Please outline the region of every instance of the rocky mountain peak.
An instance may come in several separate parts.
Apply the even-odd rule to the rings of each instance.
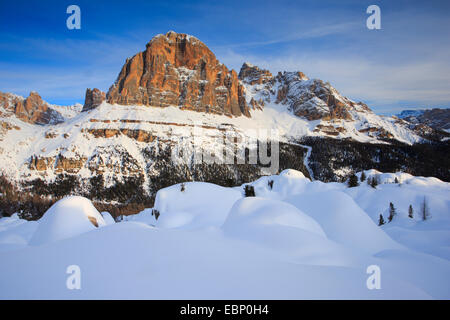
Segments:
[[[41,97],[36,91],[32,91],[26,99],[22,97],[8,93],[4,93],[0,92],[0,105],[7,114],[14,114],[19,119],[25,122],[33,124],[54,124],[62,122],[64,120],[60,113],[50,107]]]
[[[107,101],[112,104],[132,105],[134,104],[158,107],[177,106],[183,109],[220,114],[231,116],[250,115],[244,96],[244,89],[234,70],[228,70],[226,66],[219,62],[206,45],[196,38],[189,35],[171,31],[164,35],[156,35],[146,46],[146,50],[137,54],[126,61],[115,83],[109,90],[107,96]]]
[[[272,74],[268,70],[262,69],[247,62],[245,62],[242,66],[240,71],[239,74],[239,79],[246,83],[251,84],[249,85],[259,84],[263,84],[272,80],[273,78]]]
[[[96,88],[92,89],[88,88],[86,90],[84,106],[83,107],[82,112],[87,111],[88,111],[95,108],[100,105],[103,101],[105,101],[106,97],[105,93],[100,90]]]
[[[317,79],[310,80],[303,72],[283,72],[276,75],[276,80],[279,84],[278,90],[276,98],[276,103],[286,104],[293,111],[295,115],[306,118],[308,120],[331,120],[336,119],[349,120],[353,120],[350,111],[356,107],[356,103],[343,96],[329,84]]]
[[[285,72],[278,72],[276,79],[279,81],[287,82],[296,81],[305,81],[310,79],[302,72],[298,71],[293,72],[289,72],[283,71]]]

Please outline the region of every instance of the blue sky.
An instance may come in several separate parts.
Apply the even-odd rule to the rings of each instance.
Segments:
[[[154,35],[172,30],[194,35],[205,43],[216,55],[221,62],[238,71],[243,62],[247,61],[268,69],[274,73],[281,71],[302,71],[310,77],[328,81],[343,94],[359,101],[365,101],[376,113],[395,113],[405,108],[450,107],[450,1],[352,1],[348,0],[322,1],[183,1],[66,1],[0,0],[0,90],[24,95],[37,90],[45,100],[57,104],[83,103],[86,87],[97,87],[106,91],[116,78],[126,58],[145,49],[145,45]],[[376,3],[381,9],[381,30],[367,30],[366,25],[366,7]],[[76,3],[81,9],[81,30],[68,30],[66,26],[66,7]]]

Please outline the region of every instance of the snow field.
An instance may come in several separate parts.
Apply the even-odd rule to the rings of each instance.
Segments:
[[[286,170],[278,175],[263,177],[249,184],[255,188],[256,197],[244,197],[243,187],[226,188],[207,183],[187,182],[159,190],[154,206],[117,224],[106,211],[100,214],[86,198],[70,196],[54,204],[39,221],[26,222],[16,215],[0,219],[0,298],[87,299],[106,298],[169,299],[450,299],[448,280],[450,276],[450,221],[449,184],[434,178],[415,177],[402,173],[380,173],[373,170],[364,172],[368,176],[379,174],[381,183],[374,190],[364,182],[358,187],[350,188],[344,183],[312,182],[296,170]],[[427,198],[433,217],[423,222],[417,214],[413,219],[407,217],[407,206],[419,207],[423,197]],[[81,290],[69,290],[66,286],[68,265],[78,265],[81,271]],[[366,287],[367,269],[371,265],[378,265],[381,271],[381,290],[370,290]],[[380,227],[377,223],[379,213],[385,213],[391,201],[399,211],[392,221]],[[154,210],[161,215],[155,220]],[[90,221],[96,219],[98,228]],[[393,183],[396,177],[401,183]]]

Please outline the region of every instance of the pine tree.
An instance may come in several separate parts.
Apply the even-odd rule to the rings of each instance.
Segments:
[[[349,178],[348,183],[348,187],[355,187],[359,186],[359,184],[357,176],[356,177],[355,173],[352,173]]]
[[[255,197],[255,192],[254,187],[249,185],[245,185],[244,189],[245,197]]]
[[[396,214],[396,210],[392,202],[390,202],[389,209],[389,215],[388,219],[390,223],[391,222],[393,218]]]
[[[422,220],[427,220],[430,216],[429,208],[427,200],[425,196],[421,205],[421,212]]]
[[[361,182],[364,182],[366,180],[366,176],[364,171],[362,171],[360,179]]]
[[[272,191],[273,188],[273,185],[274,181],[273,180],[269,180],[268,183],[268,185]]]
[[[408,212],[408,217],[412,219],[413,217],[413,209],[412,205],[409,205]]]
[[[378,180],[378,177],[376,176],[372,176],[374,177],[370,177],[367,181],[367,183],[373,188],[377,188],[375,187],[379,184]]]
[[[185,184],[183,183],[181,183],[181,192],[184,192],[185,190]]]
[[[155,216],[155,219],[158,220],[158,219],[160,215],[160,214],[159,210],[155,209],[151,209],[153,210],[151,212],[152,216]]]
[[[379,219],[379,224],[378,225],[380,226],[385,224],[385,222],[382,214],[380,214]]]

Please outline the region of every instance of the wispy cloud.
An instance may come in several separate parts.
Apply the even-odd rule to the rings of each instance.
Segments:
[[[224,48],[251,47],[258,47],[262,46],[278,44],[283,43],[292,43],[293,41],[316,38],[345,33],[353,28],[358,24],[355,22],[347,22],[343,23],[321,26],[309,29],[298,31],[294,31],[284,36],[262,41],[245,42],[237,43],[233,43],[221,46],[216,46],[217,49]]]

